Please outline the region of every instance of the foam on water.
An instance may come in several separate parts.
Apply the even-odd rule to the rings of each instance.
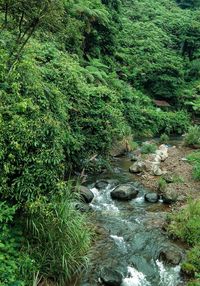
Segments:
[[[156,263],[158,267],[159,270],[160,280],[159,286],[173,286],[178,285],[178,284],[180,281],[180,266],[166,268],[162,262],[158,260],[157,259]]]
[[[122,286],[150,286],[150,284],[146,279],[144,274],[140,272],[138,272],[135,268],[131,267],[128,267],[128,277],[125,278],[122,283]]]
[[[91,205],[93,209],[100,211],[104,211],[119,212],[119,210],[116,206],[114,202],[111,198],[110,195],[110,191],[112,191],[111,187],[109,184],[105,189],[100,191],[96,188],[89,189],[93,192],[94,196],[93,202],[89,205]]]
[[[119,248],[120,249],[124,251],[125,252],[127,252],[126,244],[123,237],[120,237],[116,235],[111,235],[110,237],[114,240],[116,244]]]
[[[144,197],[139,197],[135,199],[134,202],[141,203],[145,202],[144,201]]]

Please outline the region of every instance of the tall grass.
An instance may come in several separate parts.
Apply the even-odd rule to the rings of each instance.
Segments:
[[[87,263],[86,253],[90,245],[90,241],[91,233],[86,224],[86,221],[84,216],[74,209],[73,205],[74,197],[69,187],[64,187],[63,192],[58,195],[54,196],[50,203],[46,197],[40,197],[36,202],[27,204],[27,211],[28,215],[27,224],[27,231],[29,239],[31,255],[38,264],[39,273],[36,275],[45,279],[54,279],[59,286],[66,285],[66,281],[69,281],[74,274],[80,272]]]
[[[176,237],[176,238],[180,238],[191,246],[191,249],[187,253],[185,260],[182,265],[182,270],[188,275],[192,277],[197,279],[187,285],[199,285],[200,269],[200,200],[190,200],[187,206],[182,210],[177,213],[170,215],[171,222],[168,229],[169,233]]]

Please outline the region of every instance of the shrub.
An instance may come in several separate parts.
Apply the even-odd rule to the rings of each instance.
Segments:
[[[157,148],[156,144],[144,143],[141,148],[141,152],[142,154],[146,154],[155,153],[155,152],[157,149]]]
[[[188,161],[192,164],[194,165],[193,170],[193,177],[194,179],[199,181],[200,179],[200,152],[198,151],[196,152],[194,152],[187,156]]]
[[[165,144],[169,142],[169,136],[168,135],[164,133],[164,134],[161,135],[159,141],[160,143],[164,144],[165,142]]]
[[[159,177],[158,186],[159,191],[163,192],[166,188],[167,184],[168,183],[164,180],[166,179],[160,178]]]
[[[5,201],[0,203],[0,285],[2,286],[15,285],[19,286],[32,285],[32,276],[27,279],[27,276],[23,275],[22,269],[26,269],[27,274],[28,272],[36,270],[35,266],[34,261],[22,248],[22,246],[25,242],[22,234],[22,230],[20,226],[14,222],[14,216],[18,207],[9,205]]]
[[[200,127],[196,125],[197,126],[191,126],[188,131],[185,137],[184,142],[185,146],[200,147]]]

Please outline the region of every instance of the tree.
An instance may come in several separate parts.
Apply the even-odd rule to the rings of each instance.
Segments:
[[[10,66],[18,60],[24,48],[31,37],[39,26],[46,25],[52,26],[56,24],[61,18],[63,11],[63,0],[42,0],[44,1],[30,0],[31,1],[23,0],[18,1],[12,0],[0,0],[0,9],[4,14],[4,28],[11,29],[15,28],[16,33],[15,43],[11,51],[10,58]]]

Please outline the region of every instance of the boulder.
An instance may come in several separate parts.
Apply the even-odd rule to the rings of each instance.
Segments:
[[[174,266],[180,264],[180,263],[182,259],[182,253],[178,250],[175,248],[170,248],[172,249],[168,248],[170,249],[166,248],[168,249],[163,249],[159,254],[159,260],[164,262],[165,263],[169,265],[173,265]]]
[[[147,193],[146,195],[145,193],[144,199],[145,197],[145,201],[152,203],[157,203],[159,200],[159,195],[156,193]]]
[[[161,176],[163,173],[163,171],[162,171],[157,163],[152,163],[152,167],[151,171],[152,175],[157,176]]]
[[[108,267],[104,267],[101,271],[100,276],[101,281],[106,285],[111,286],[120,286],[122,282],[123,279],[123,275],[118,271]]]
[[[156,152],[157,155],[160,156],[162,162],[166,160],[168,157],[168,147],[164,144],[163,144],[159,146],[159,148]]]
[[[168,187],[163,191],[162,195],[163,203],[170,204],[177,202],[178,198],[178,194],[177,191],[170,187]]]
[[[94,197],[94,195],[90,189],[84,186],[78,186],[76,189],[76,190],[80,195],[81,199],[86,203],[91,203]]]
[[[131,167],[130,165],[129,172],[132,173],[138,173],[143,172],[146,168],[146,167],[145,163],[141,161],[139,161],[135,162]]]
[[[116,179],[103,179],[96,181],[96,182],[94,187],[98,189],[98,190],[102,190],[109,186],[109,188],[112,188],[118,185],[119,183],[120,182]]]
[[[104,180],[100,180],[95,183],[95,188],[96,188],[100,190],[105,189],[108,185],[109,184],[108,181]]]
[[[111,196],[113,200],[114,199],[126,201],[136,198],[139,191],[138,190],[136,187],[130,184],[125,184],[117,187],[111,192]]]

